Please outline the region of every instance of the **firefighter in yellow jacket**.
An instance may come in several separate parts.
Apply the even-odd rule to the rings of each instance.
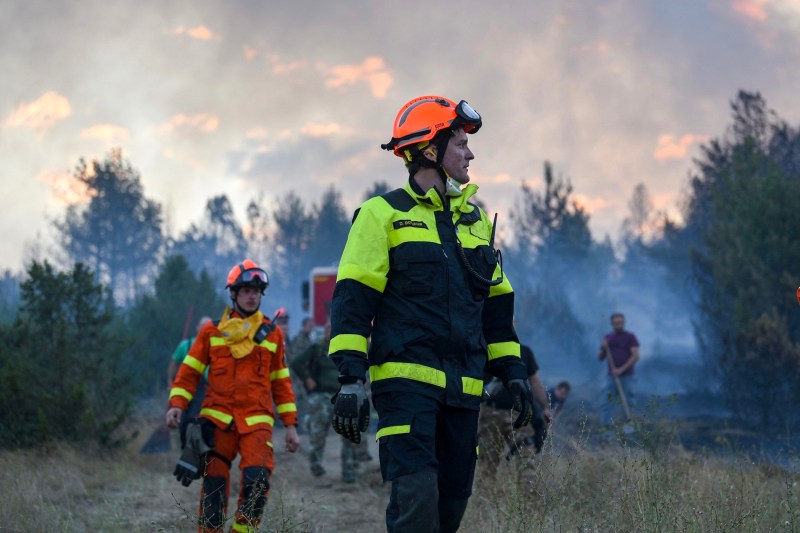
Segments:
[[[293,453],[300,447],[296,429],[297,419],[293,393],[283,351],[284,341],[282,331],[259,311],[261,297],[268,285],[267,273],[252,260],[248,259],[230,269],[227,281],[233,308],[227,308],[219,321],[208,323],[201,329],[180,368],[171,388],[166,421],[169,427],[176,428],[205,370],[209,368],[207,393],[198,418],[187,426],[186,434],[182,436],[183,452],[175,470],[176,476],[185,486],[198,477],[203,477],[199,515],[199,532],[222,532],[226,518],[230,467],[236,455],[240,455],[241,484],[237,509],[231,531],[256,533],[267,499],[270,476],[274,467],[272,431],[274,421],[273,400],[279,417],[286,428],[285,447]]]
[[[513,322],[514,297],[511,285],[503,273],[499,252],[494,249],[494,227],[482,209],[470,201],[478,188],[469,182],[468,167],[473,157],[466,134],[476,133],[482,124],[481,117],[463,100],[458,103],[439,96],[423,96],[406,103],[396,116],[392,140],[383,147],[403,159],[410,177],[404,187],[368,200],[357,210],[340,263],[331,311],[332,331],[329,354],[338,365],[340,388],[334,399],[333,429],[358,443],[370,417],[364,386],[366,372],[370,375],[373,403],[379,415],[377,435],[383,479],[393,482],[385,519],[389,532],[450,532],[458,530],[471,490],[478,447],[477,430],[484,369],[501,379],[510,390],[518,415],[515,428],[529,423],[535,409]]]

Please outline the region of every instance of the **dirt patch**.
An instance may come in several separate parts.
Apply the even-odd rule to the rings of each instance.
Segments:
[[[274,436],[276,466],[271,481],[270,500],[264,516],[263,531],[330,533],[371,533],[385,529],[384,512],[388,499],[389,485],[383,485],[380,474],[374,435],[368,435],[368,444],[373,460],[360,463],[360,476],[355,484],[342,483],[340,460],[341,438],[330,430],[323,461],[327,474],[316,479],[310,472],[307,457],[308,435],[301,435],[301,450],[293,455],[284,450],[284,430],[277,427]],[[199,483],[195,482],[188,488],[183,487],[170,475],[178,454],[176,446],[172,452],[140,456],[138,461],[147,466],[153,479],[152,488],[155,497],[150,502],[150,521],[140,524],[156,531],[196,531],[196,511],[199,499]],[[233,464],[229,514],[235,510],[239,484],[238,461]]]

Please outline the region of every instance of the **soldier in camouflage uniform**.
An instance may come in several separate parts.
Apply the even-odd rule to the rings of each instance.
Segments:
[[[287,347],[287,359],[291,360],[292,356],[301,354],[313,344],[311,336],[314,330],[314,323],[313,319],[307,317],[302,320],[301,329],[291,341]]]
[[[290,365],[291,372],[305,385],[307,412],[305,417],[306,427],[310,440],[309,462],[312,474],[317,477],[325,474],[322,462],[325,445],[333,410],[330,397],[339,390],[338,367],[327,357],[330,334],[330,324],[326,324],[323,341],[312,345],[300,354],[295,353]],[[341,460],[342,464],[342,482],[351,483],[356,481],[358,470],[358,445],[342,438]]]
[[[291,363],[294,357],[306,351],[313,343],[311,336],[315,328],[313,318],[307,317],[303,319],[300,330],[291,340],[287,342],[285,353],[287,358],[287,363],[291,368]],[[297,407],[299,424],[298,428],[299,434],[305,434],[306,428],[306,418],[309,411],[304,384],[294,375],[292,375],[292,383],[295,394],[295,402]]]

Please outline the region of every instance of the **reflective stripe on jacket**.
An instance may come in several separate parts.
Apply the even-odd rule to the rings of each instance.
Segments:
[[[332,333],[329,354],[338,363],[340,375],[363,378],[368,366],[374,395],[386,391],[410,391],[435,396],[450,405],[477,408],[482,392],[482,378],[484,369],[505,379],[525,377],[525,369],[519,357],[519,343],[513,327],[513,291],[507,279],[493,287],[480,283],[466,270],[465,259],[472,269],[485,278],[496,279],[501,275],[490,242],[492,226],[483,210],[467,201],[478,190],[476,185],[468,185],[460,196],[449,198],[450,211],[446,209],[438,192],[432,188],[423,195],[408,183],[405,187],[366,201],[356,213],[340,263],[331,309]],[[372,343],[367,354],[367,339],[371,336]]]
[[[215,323],[208,323],[199,332],[176,376],[170,392],[169,407],[178,407],[186,411],[203,371],[209,366],[207,393],[199,415],[213,421],[219,428],[225,428],[234,423],[239,433],[247,433],[274,424],[273,400],[277,408],[278,416],[285,425],[297,425],[297,419],[295,402],[288,368],[285,364],[283,332],[277,327],[246,356],[239,359],[233,357],[230,349],[225,343]],[[263,322],[270,323],[266,317]]]

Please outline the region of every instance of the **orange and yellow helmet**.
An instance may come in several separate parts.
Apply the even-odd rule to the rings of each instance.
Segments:
[[[228,273],[226,289],[237,289],[243,286],[253,286],[259,288],[262,292],[269,286],[269,279],[266,271],[259,267],[257,263],[250,259],[246,259],[234,266]]]
[[[401,108],[395,119],[392,138],[388,143],[380,145],[383,149],[393,151],[395,155],[407,161],[411,161],[417,150],[410,150],[411,147],[419,148],[418,144],[429,142],[442,130],[461,128],[467,133],[474,134],[479,130],[482,124],[481,117],[466,101],[462,100],[457,104],[453,101],[440,96],[421,96],[410,101]]]

